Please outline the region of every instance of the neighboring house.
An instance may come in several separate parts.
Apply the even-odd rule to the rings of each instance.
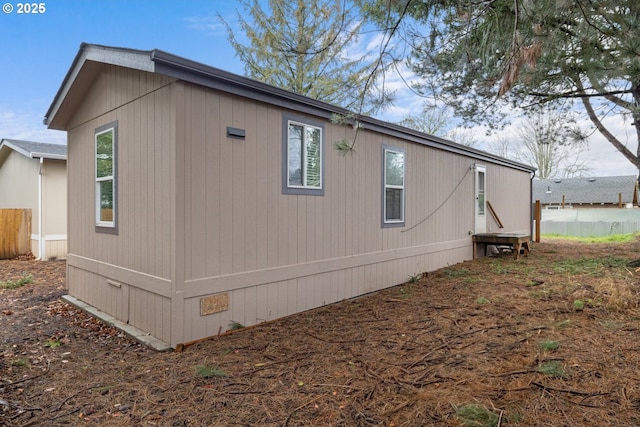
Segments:
[[[23,141],[3,138],[0,142],[0,209],[8,208],[31,209],[32,214],[31,219],[31,251],[36,258],[43,260],[66,257],[67,245],[67,151],[66,145]]]
[[[349,115],[346,110],[157,50],[143,51],[83,44],[44,119],[49,128],[67,131],[69,158],[69,223],[68,290],[73,297],[173,347],[225,331],[234,322],[251,325],[400,284],[414,275],[473,258],[472,233],[495,231],[530,234],[531,216],[531,176],[535,168],[366,116],[359,119],[359,132],[332,117]],[[355,139],[355,150],[344,154],[333,146],[336,141]],[[485,200],[489,201],[505,227],[501,228],[488,212]]]
[[[533,201],[539,200],[543,208],[550,209],[575,208],[626,208],[638,205],[638,176],[612,176],[608,177],[570,178],[547,179],[533,180]]]

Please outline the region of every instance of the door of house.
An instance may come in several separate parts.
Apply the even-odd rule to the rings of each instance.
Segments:
[[[486,167],[481,165],[475,165],[475,233],[486,233]]]

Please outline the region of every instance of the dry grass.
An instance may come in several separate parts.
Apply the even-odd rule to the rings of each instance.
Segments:
[[[630,273],[628,277],[614,279],[610,277],[605,277],[595,283],[595,292],[602,298],[602,302],[606,309],[615,312],[623,312],[629,310],[640,308],[640,294],[638,290],[638,286],[637,279],[633,273]]]

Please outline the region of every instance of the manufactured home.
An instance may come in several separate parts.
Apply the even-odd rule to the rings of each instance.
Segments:
[[[67,190],[66,145],[54,144],[3,138],[0,142],[0,209],[24,209],[31,212],[30,251],[38,259],[45,260],[65,257],[67,249]]]
[[[489,232],[530,233],[532,167],[369,117],[359,117],[357,127],[349,123],[349,111],[158,50],[144,51],[82,44],[44,119],[49,128],[68,132],[69,213],[68,292],[71,298],[173,347],[226,331],[232,323],[252,325],[399,284],[414,275],[473,258],[473,234]],[[355,145],[347,152],[334,146],[345,139]]]

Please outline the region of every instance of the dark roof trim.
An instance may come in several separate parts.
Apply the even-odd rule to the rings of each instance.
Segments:
[[[83,43],[60,87],[44,119],[45,124],[51,126],[59,109],[86,61],[102,62],[165,75],[188,82],[288,109],[299,114],[303,113],[330,120],[334,114],[347,117],[353,113],[345,109],[219,69],[159,50],[146,51],[87,44]],[[537,168],[440,138],[370,117],[362,116],[357,119],[365,129],[400,138],[430,147],[527,172],[533,173]]]
[[[155,64],[155,71],[178,79],[241,96],[286,108],[291,108],[299,111],[330,119],[332,114],[349,114],[348,110],[254,80],[213,67],[174,55],[160,50],[153,50],[151,54],[151,59]]]
[[[92,44],[82,43],[52,102],[45,115],[43,121],[45,125],[50,126],[64,99],[68,93],[86,61],[94,61],[117,65],[146,71],[153,72],[153,66],[149,59],[151,52],[126,48],[119,48]]]
[[[364,117],[362,121],[366,129],[371,129],[387,135],[397,137],[434,148],[492,163],[531,173],[535,172],[536,168],[528,165],[494,155],[490,153],[460,144],[432,135],[427,134],[395,124],[368,117]]]
[[[219,69],[159,50],[152,50],[150,59],[156,64],[155,71],[178,79],[211,88],[289,109],[294,111],[322,117],[329,120],[335,114],[345,116],[351,114],[349,110],[307,97]],[[374,118],[364,116],[359,119],[365,128],[391,136],[397,137],[434,148],[454,153],[532,173],[536,168],[443,139],[435,136],[426,134]]]

